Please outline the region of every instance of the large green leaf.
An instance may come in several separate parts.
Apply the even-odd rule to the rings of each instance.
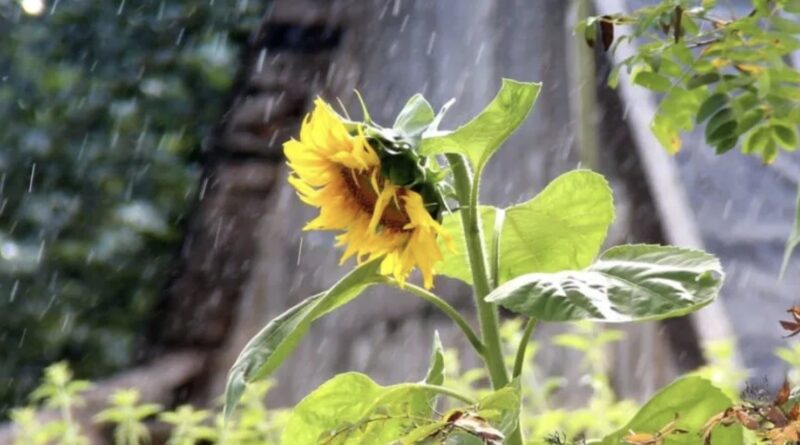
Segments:
[[[262,330],[248,342],[229,372],[226,386],[225,401],[225,416],[230,416],[248,383],[264,378],[273,372],[295,348],[315,320],[356,298],[365,289],[379,280],[378,271],[380,260],[374,260],[356,268],[325,292],[308,298],[288,310],[273,320]]]
[[[323,437],[330,440],[326,443],[341,444],[384,445],[402,437],[409,431],[427,427],[438,422],[430,418],[429,396],[434,392],[428,387],[412,383],[406,383],[385,387],[378,385],[365,375],[357,373],[344,373],[336,376],[322,385],[296,405],[289,418],[281,442],[286,445],[317,445]]]
[[[444,228],[452,237],[452,251],[448,248],[448,243],[440,236],[439,241],[439,247],[443,254],[443,260],[436,267],[436,273],[458,279],[472,285],[472,278],[467,248],[462,223],[460,210],[445,215],[442,223]],[[501,210],[490,206],[481,206],[480,211],[486,252],[492,252],[495,247],[494,226],[496,214]]]
[[[676,413],[679,417],[676,426],[689,432],[685,434],[670,435],[665,443],[671,445],[703,445],[703,439],[700,434],[702,427],[712,416],[723,411],[732,405],[731,400],[719,389],[706,380],[695,376],[688,376],[680,379],[663,389],[644,405],[629,423],[616,432],[604,438],[601,445],[616,445],[624,443],[622,439],[632,431],[640,433],[654,433],[675,419]],[[743,444],[741,427],[737,425],[725,428],[716,428],[713,443],[717,444]]]
[[[800,243],[800,188],[799,186],[796,205],[796,212],[794,224],[792,231],[786,243],[780,275],[783,276],[788,266],[794,250]]]
[[[718,260],[712,255],[699,251],[681,248],[650,245],[628,245],[610,248],[592,266],[580,271],[567,271],[552,273],[535,273],[523,275],[500,286],[485,299],[503,306],[510,310],[546,321],[593,320],[604,322],[622,322],[669,318],[689,313],[713,301],[722,283],[723,273]]]
[[[500,146],[518,127],[532,109],[541,88],[541,83],[532,83],[520,82],[508,79],[503,79],[501,87],[496,96],[484,110],[469,122],[453,132],[446,133],[423,139],[421,150],[422,155],[430,155],[448,153],[457,153],[466,155],[470,161],[475,171],[479,173],[491,156]]]
[[[549,184],[544,190],[531,200],[507,209],[500,237],[499,270],[500,284],[524,273],[541,272],[553,272],[587,267],[597,255],[614,217],[613,197],[610,188],[602,176],[587,170],[577,170],[561,175]]]

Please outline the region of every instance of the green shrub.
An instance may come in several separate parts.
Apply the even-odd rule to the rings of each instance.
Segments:
[[[24,15],[17,2],[0,2],[0,275],[0,352],[0,417],[36,383],[32,379],[45,364],[68,359],[80,376],[97,377],[130,364],[136,338],[150,315],[181,234],[185,213],[193,201],[200,149],[219,116],[233,77],[238,45],[260,19],[261,3],[223,0],[212,2],[144,0],[133,2],[51,2],[41,16]]]

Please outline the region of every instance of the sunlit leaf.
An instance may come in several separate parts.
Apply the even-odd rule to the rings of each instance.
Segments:
[[[521,124],[532,109],[541,88],[541,84],[520,82],[504,78],[501,87],[495,98],[472,120],[454,131],[423,139],[421,150],[422,154],[429,155],[447,153],[459,153],[467,156],[476,172],[480,172],[491,156],[500,146]]]
[[[668,78],[659,74],[649,71],[639,71],[633,76],[632,81],[636,84],[656,92],[660,92],[663,93],[668,91],[672,85]]]
[[[344,373],[336,376],[324,383],[296,405],[289,418],[282,437],[282,445],[316,445],[322,443],[388,444],[403,437],[410,431],[421,428],[431,431],[436,429],[427,427],[438,422],[428,418],[430,389],[413,383],[405,383],[384,387],[377,384],[365,375],[357,373]]]
[[[489,294],[486,300],[500,305],[512,311],[547,321],[593,320],[604,322],[622,322],[660,319],[684,315],[698,309],[714,300],[722,283],[723,274],[719,261],[712,255],[699,251],[681,248],[650,245],[625,245],[609,249],[593,264],[584,270],[549,273],[533,273],[520,276],[502,285]]]
[[[553,272],[572,269],[580,269],[588,266],[598,253],[614,216],[613,199],[610,187],[601,175],[587,170],[577,170],[559,176],[535,197],[529,201],[506,209],[500,240],[499,257],[499,283],[504,282],[522,274],[534,272]]]

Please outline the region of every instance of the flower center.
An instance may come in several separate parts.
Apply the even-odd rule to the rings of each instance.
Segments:
[[[363,172],[342,168],[341,171],[342,177],[351,195],[362,210],[370,216],[374,213],[376,204],[378,199],[378,195],[372,187],[371,178],[373,170]],[[403,209],[398,206],[400,199],[405,193],[405,189],[399,187],[396,193],[396,199],[392,199],[384,210],[380,219],[380,225],[387,229],[395,231],[405,231],[404,227],[410,222],[410,219]],[[386,180],[379,176],[378,181],[379,186],[383,186]]]

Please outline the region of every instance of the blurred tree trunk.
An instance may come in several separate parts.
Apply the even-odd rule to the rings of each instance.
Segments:
[[[269,213],[276,194],[276,181],[282,181],[283,169],[282,143],[294,134],[312,98],[347,81],[347,73],[333,69],[332,62],[342,36],[340,9],[311,2],[293,1],[289,2],[269,2],[268,12],[244,49],[238,76],[227,107],[218,124],[209,149],[203,155],[203,171],[197,199],[179,255],[148,335],[145,356],[149,358],[174,350],[193,349],[205,352],[207,369],[185,392],[195,401],[206,401],[213,395],[206,392],[211,371],[223,370],[215,365],[217,352],[236,328],[238,308],[253,277],[253,265],[257,263],[259,253],[259,222]]]
[[[221,394],[226,372],[245,342],[270,319],[300,299],[324,289],[346,270],[337,265],[340,252],[332,248],[332,234],[300,232],[300,228],[315,211],[303,206],[286,183],[280,145],[293,134],[315,95],[352,104],[352,88],[360,88],[376,122],[389,124],[409,96],[421,91],[438,107],[453,96],[458,99],[443,127],[460,125],[492,99],[502,77],[545,83],[535,112],[488,167],[482,198],[493,205],[506,205],[527,199],[558,175],[579,165],[574,138],[580,113],[570,107],[571,85],[567,58],[572,34],[567,2],[562,0],[477,2],[449,1],[349,1],[275,0],[247,47],[238,83],[207,157],[198,202],[176,268],[150,337],[150,354],[176,349],[199,348],[207,352],[206,374],[188,391],[196,401]],[[461,350],[464,367],[478,363],[452,325],[427,305],[396,291],[377,288],[349,306],[319,321],[295,354],[275,375],[281,383],[271,400],[290,404],[336,372],[348,370],[369,372],[381,383],[420,378],[423,374],[434,329],[441,332],[445,346]],[[600,169],[609,174],[616,193],[619,216],[608,242],[659,241],[660,232],[617,100],[613,93],[600,96],[601,136]],[[626,327],[631,335],[616,351],[623,378],[618,380],[622,395],[641,397],[672,378],[677,370],[664,336],[655,324]],[[559,348],[543,348],[539,362],[546,373],[577,378],[579,355]],[[466,286],[442,278],[435,289],[455,306],[471,311],[472,303]],[[536,336],[541,338],[564,328],[545,326]]]

